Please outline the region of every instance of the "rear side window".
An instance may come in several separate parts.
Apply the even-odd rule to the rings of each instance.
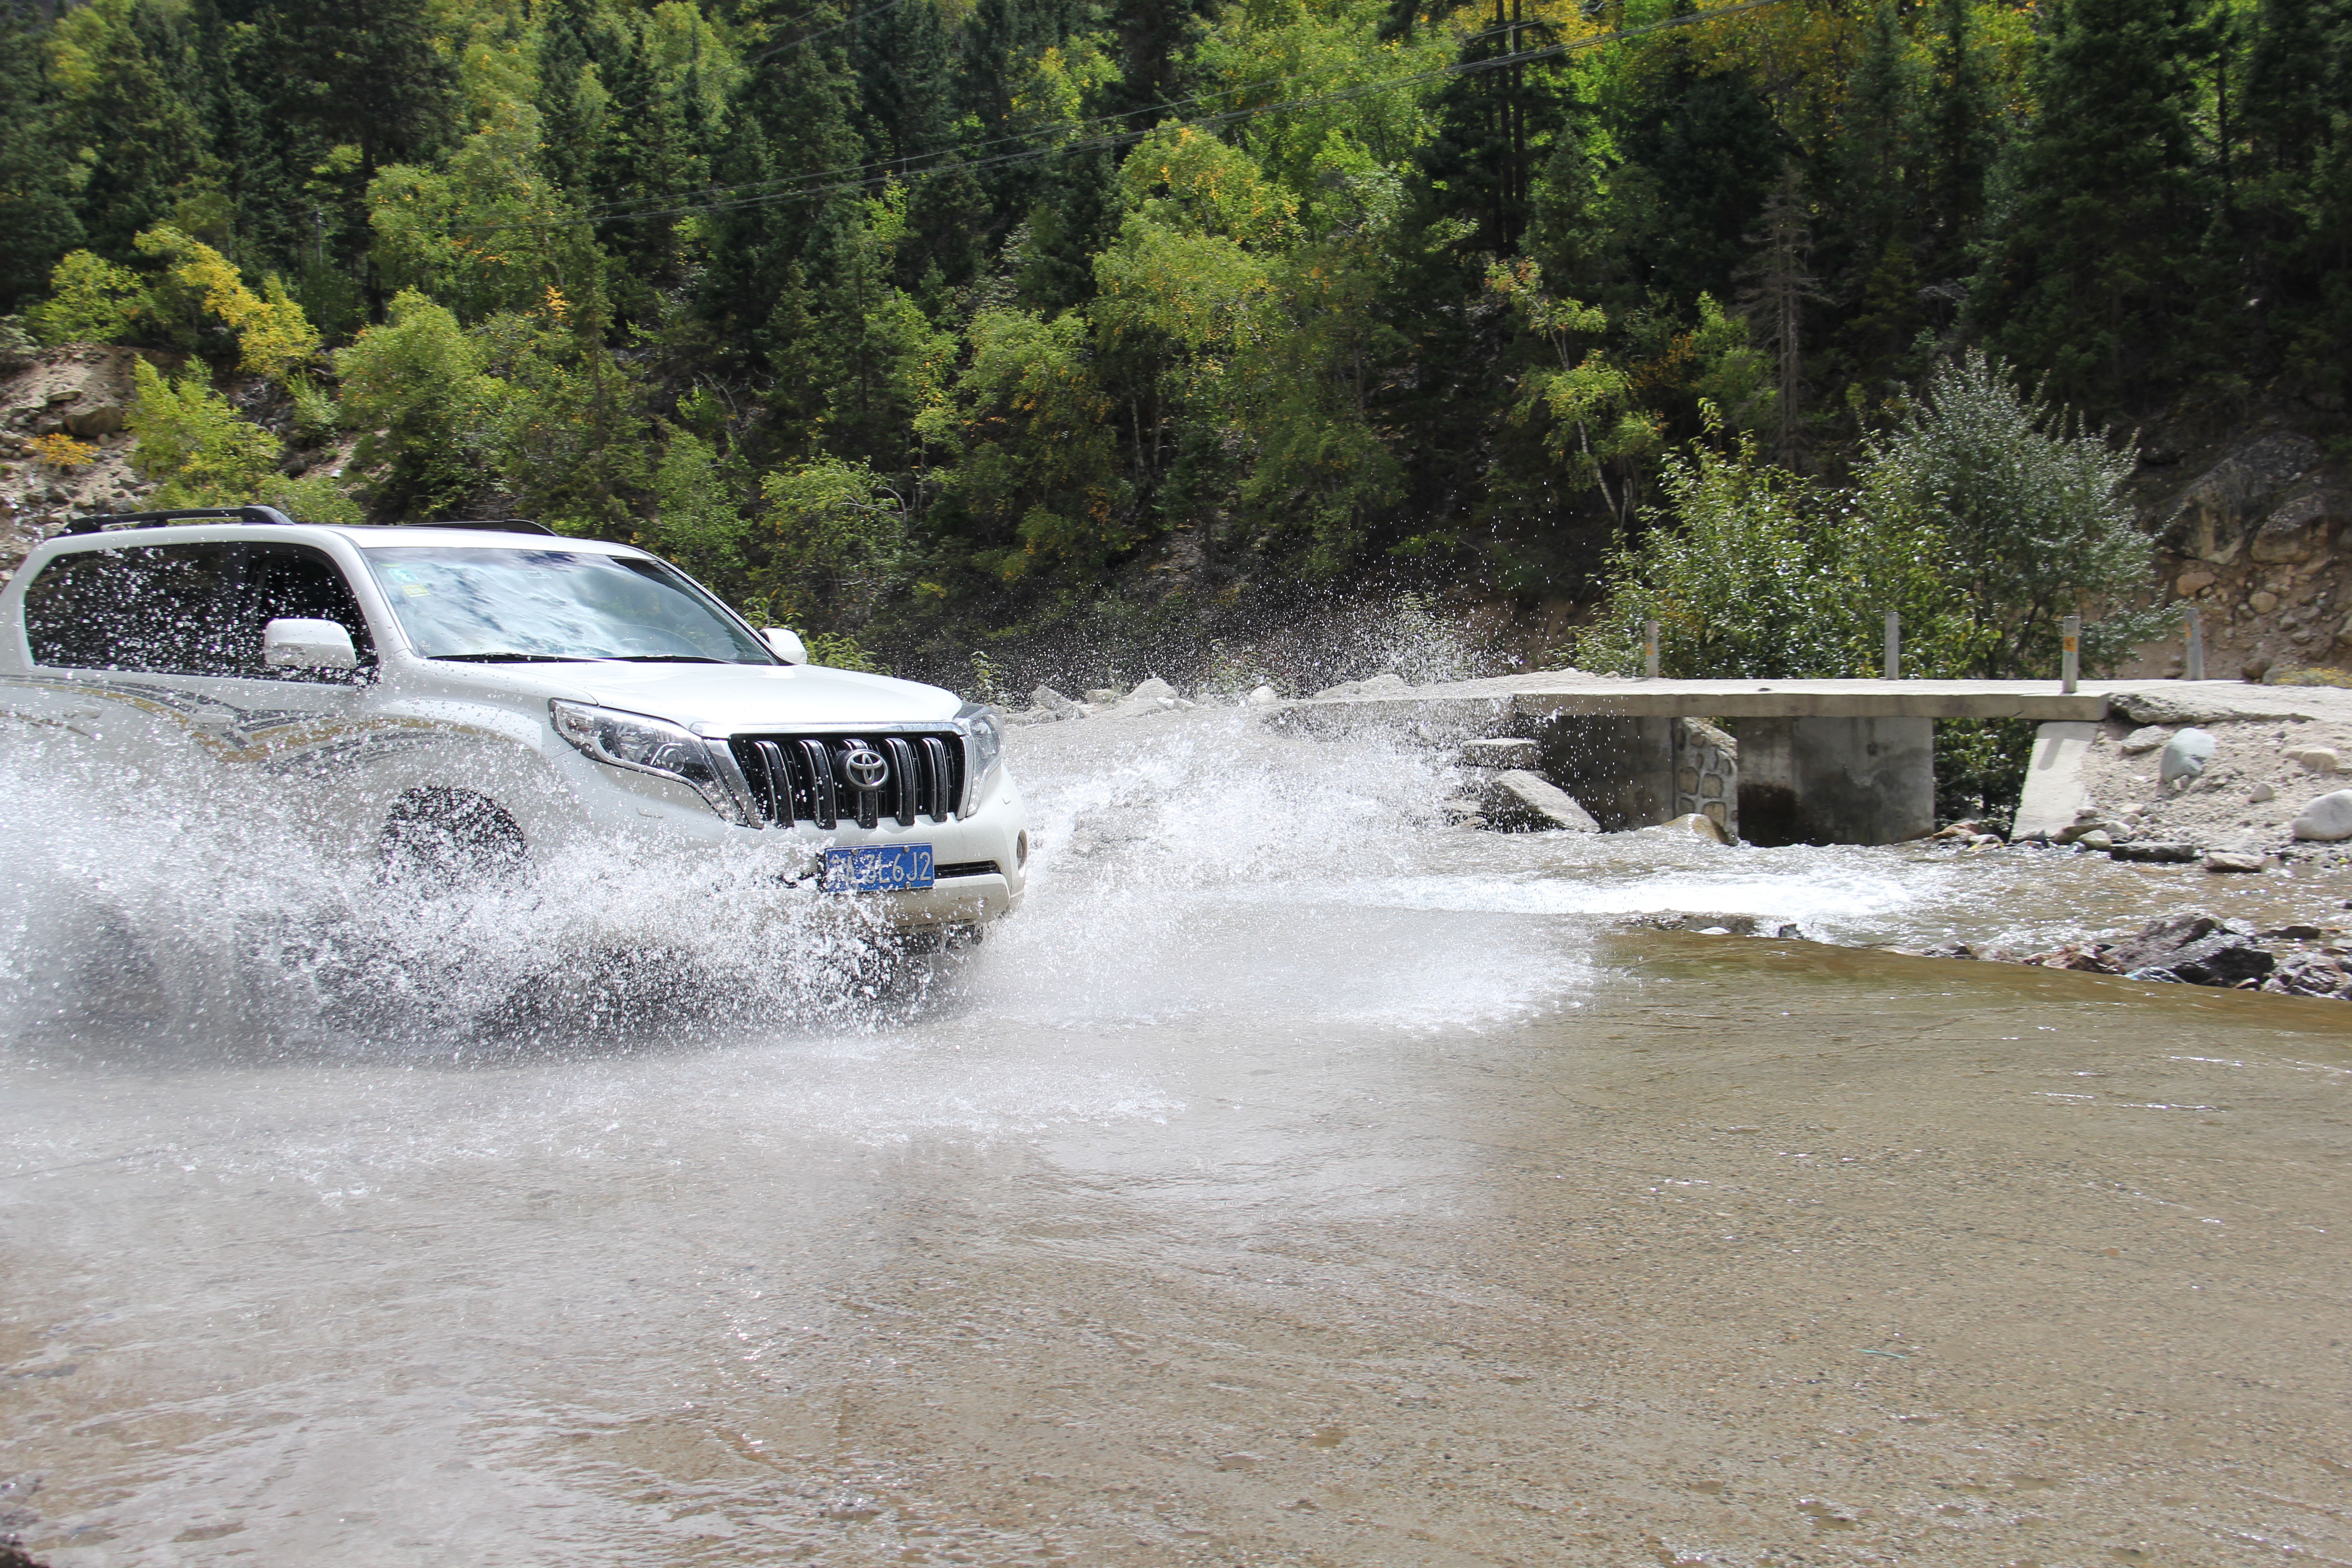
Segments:
[[[262,627],[274,617],[335,620],[352,633],[362,669],[375,662],[366,623],[342,574],[323,552],[306,546],[257,542],[199,542],[70,552],[52,561],[27,589],[25,603],[27,637],[36,664],[51,667],[268,679],[347,679],[341,672],[269,669],[261,663]]]

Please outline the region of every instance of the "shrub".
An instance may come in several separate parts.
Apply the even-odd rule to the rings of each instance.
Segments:
[[[50,274],[50,298],[26,312],[31,330],[43,344],[53,346],[71,342],[114,343],[130,337],[140,321],[152,317],[153,304],[139,274],[83,249],[65,255]]]

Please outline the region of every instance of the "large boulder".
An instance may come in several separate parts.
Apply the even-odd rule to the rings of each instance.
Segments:
[[[2104,963],[2136,978],[2172,981],[2192,984],[2226,987],[2269,974],[2276,965],[2276,957],[2255,942],[2252,929],[2241,921],[2222,921],[2207,913],[2192,912],[2153,921],[2134,937],[2099,954]]]
[[[2319,465],[2322,451],[2311,438],[2290,432],[2271,432],[2231,453],[2179,493],[2164,522],[2160,537],[2167,548],[2217,564],[2231,564],[2240,558],[2259,521],[2271,511],[2289,486]]]
[[[12,421],[34,436],[63,434],[88,441],[123,431],[135,397],[137,351],[108,345],[70,344],[41,352],[0,390],[0,404],[16,410]]]
[[[1589,834],[1601,831],[1598,823],[1574,798],[1533,773],[1521,769],[1507,769],[1496,773],[1488,784],[1482,804],[1482,813],[1489,825],[1506,831],[1562,831]]]
[[[2158,767],[2160,784],[2168,788],[2179,781],[2196,778],[2205,772],[2218,747],[2215,739],[2207,730],[2189,728],[2178,731],[2163,746]]]
[[[2281,502],[2260,522],[2250,542],[2249,552],[2253,562],[2271,564],[2299,563],[2310,560],[2324,550],[2328,534],[2348,516],[2345,498],[2337,492],[2316,487],[2302,488]]]
[[[2315,797],[2293,820],[2291,830],[2296,840],[2333,842],[2352,838],[2352,790],[2338,790]]]

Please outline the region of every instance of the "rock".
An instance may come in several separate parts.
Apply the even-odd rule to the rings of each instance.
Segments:
[[[2135,937],[2102,952],[2105,963],[2133,978],[2212,986],[2229,986],[2269,973],[2277,963],[2273,955],[2258,946],[2244,921],[2223,922],[2201,912],[2172,916],[2151,923]]]
[[[2049,836],[2052,842],[2062,845],[2079,842],[2085,835],[2095,832],[2106,833],[2113,825],[2098,807],[2086,805],[2077,811],[2074,821]]]
[[[1562,831],[1591,834],[1600,832],[1599,825],[1574,798],[1533,773],[1521,769],[1509,769],[1497,773],[1489,784],[1483,800],[1483,814],[1489,824],[1507,831]]]
[[[2136,755],[2161,748],[2171,737],[2172,731],[2160,726],[2145,726],[2133,731],[2119,742],[2118,750],[2126,755]]]
[[[2323,546],[2327,531],[2347,514],[2343,498],[2324,489],[2309,489],[2289,496],[2263,520],[2251,539],[2250,553],[2253,562],[2274,564],[2295,563],[2310,560]]]
[[[2321,927],[2305,923],[2291,923],[2287,925],[2258,932],[2262,938],[2304,941],[2315,940],[2325,934]]]
[[[2290,827],[2294,837],[2303,841],[2333,842],[2352,838],[2352,790],[2338,790],[2315,798],[2295,816]]]
[[[2162,786],[2170,787],[2179,780],[2201,776],[2214,754],[2217,743],[2211,734],[2204,730],[2192,728],[2179,731],[2164,745],[2159,761],[2159,780]]]
[[[2267,615],[2275,610],[2280,601],[2276,595],[2266,590],[2257,590],[2250,595],[2247,602],[2248,607],[2257,614]]]
[[[2265,868],[2265,858],[2260,854],[2242,851],[2216,850],[2207,853],[2203,862],[2204,868],[2208,872],[2223,873],[2261,873]]]
[[[2238,559],[2257,520],[2269,511],[2283,490],[2318,464],[2322,452],[2311,438],[2289,432],[2272,432],[2227,457],[2179,492],[2161,529],[2162,542],[2179,552],[2213,564],[2227,565]]]
[[[1042,684],[1033,689],[1029,699],[1032,708],[1048,714],[1056,719],[1074,719],[1083,716],[1077,703],[1049,686]]]
[[[2352,994],[2352,973],[2347,973],[2340,961],[2327,954],[2305,953],[2292,956],[2263,980],[2260,989],[2268,993],[2304,996],[2343,997]]]
[[[2200,859],[2201,851],[2199,847],[2191,843],[2174,841],[2131,841],[2113,845],[2108,852],[2112,859],[2118,861],[2163,864],[2190,863]]]
[[[2268,974],[2276,966],[2276,958],[2249,937],[2234,932],[2220,932],[2180,951],[2165,965],[2188,984],[2227,987]]]
[[[2200,569],[2193,569],[2181,574],[2176,584],[2176,593],[2182,598],[2191,597],[2211,585],[2217,580],[2212,573]]]
[[[1516,769],[1533,769],[1539,764],[1539,744],[1535,740],[1523,738],[1473,739],[1463,743],[1460,753],[1463,763],[1468,766]]]
[[[2287,749],[2283,754],[2289,760],[2298,763],[2310,772],[2320,773],[2332,773],[2341,770],[2341,760],[2338,752],[2333,748],[2312,746]]]
[[[1120,693],[1114,688],[1099,688],[1087,689],[1082,696],[1085,703],[1099,707],[1117,703],[1120,699]]]
[[[1633,917],[1627,923],[1647,929],[1692,931],[1700,934],[1757,936],[1786,940],[1801,940],[1801,932],[1798,925],[1772,918],[1734,913],[1685,913],[1670,911]]]
[[[1727,845],[1733,841],[1723,826],[1706,816],[1697,813],[1688,813],[1654,826],[1639,830],[1646,833],[1662,834],[1672,833],[1690,836],[1717,844]]]
[[[2104,852],[2113,850],[2116,841],[2105,828],[2092,828],[2077,834],[2074,841],[2084,849],[2095,852]]]
[[[1955,942],[1916,951],[1916,955],[1925,957],[1966,960],[1975,961],[1979,955],[1966,943]]]
[[[2095,944],[2068,943],[2056,950],[2023,960],[2029,965],[2083,973],[2118,973]]]
[[[2149,923],[2134,936],[2114,945],[2106,952],[2106,958],[2119,969],[2127,972],[2162,963],[2174,952],[2223,929],[2221,921],[2205,912],[2190,912],[2166,917]]]
[[[1248,693],[1245,701],[1252,706],[1269,706],[1280,702],[1279,694],[1272,685],[1261,685]]]
[[[2276,799],[2276,790],[2266,782],[2257,782],[2249,792],[2249,801],[2252,804],[2264,804]]]
[[[1156,702],[1174,700],[1178,696],[1171,685],[1157,678],[1150,678],[1138,684],[1128,695],[1128,700]]]

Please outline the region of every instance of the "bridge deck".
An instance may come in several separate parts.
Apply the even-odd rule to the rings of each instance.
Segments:
[[[2084,681],[2075,694],[2063,693],[2058,681],[1885,679],[1694,680],[1625,679],[1538,671],[1526,675],[1307,700],[1286,706],[1300,719],[1477,725],[1511,718],[1535,721],[1569,716],[1746,718],[2011,718],[2044,721],[2098,721],[2128,707],[2143,709],[2150,721],[2337,717],[2352,708],[2352,692],[2319,688],[2263,687],[2231,681]]]

